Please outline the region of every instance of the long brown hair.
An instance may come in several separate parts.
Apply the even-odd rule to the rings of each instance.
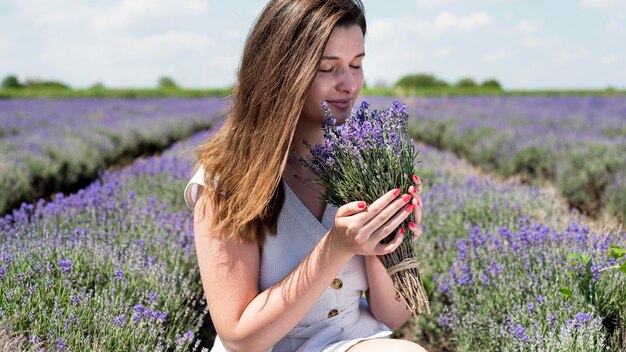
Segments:
[[[227,238],[264,243],[266,233],[276,234],[278,217],[284,201],[284,191],[280,183],[298,119],[319,65],[324,48],[335,26],[359,25],[365,36],[366,24],[363,5],[360,0],[271,0],[257,18],[245,44],[237,78],[232,95],[232,103],[228,117],[219,131],[205,144],[196,150],[197,165],[196,170],[202,165],[205,171],[205,184],[214,206],[212,233],[223,235]]]

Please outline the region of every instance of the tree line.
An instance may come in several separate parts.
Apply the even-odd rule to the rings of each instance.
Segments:
[[[68,90],[72,90],[71,86],[65,83],[54,80],[46,80],[29,78],[22,82],[14,75],[7,75],[2,81],[0,85],[0,89],[17,89],[40,88],[47,89]],[[180,87],[171,77],[163,76],[158,79],[156,88],[165,90],[176,89],[180,89]],[[90,86],[88,89],[93,90],[102,90],[107,89],[102,83],[98,82]]]
[[[433,88],[458,88],[462,89],[483,88],[494,90],[503,90],[501,85],[496,79],[488,79],[480,83],[476,82],[474,79],[467,77],[460,79],[454,83],[449,83],[430,74],[418,73],[414,74],[405,75],[396,82],[394,86],[397,88],[410,89]]]

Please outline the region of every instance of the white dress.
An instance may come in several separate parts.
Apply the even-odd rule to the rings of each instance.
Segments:
[[[301,352],[317,352],[344,351],[361,341],[374,338],[388,338],[392,333],[389,328],[375,319],[372,315],[362,294],[368,287],[363,256],[355,255],[338,274],[332,285],[327,288],[313,307],[305,316],[287,335],[267,351],[276,352],[296,351]],[[337,208],[327,203],[321,224],[317,219],[306,207],[284,181],[285,201],[278,220],[277,236],[269,235],[262,249],[260,262],[259,291],[264,291],[280,281],[294,269],[312,250],[333,225]],[[200,168],[185,187],[184,195],[187,206],[192,210],[204,184],[204,169]],[[211,352],[219,352],[226,351],[217,336]]]

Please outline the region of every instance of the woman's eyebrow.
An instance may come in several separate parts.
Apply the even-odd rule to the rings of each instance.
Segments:
[[[322,56],[322,60],[338,60],[341,58],[334,56]],[[358,55],[354,57],[354,59],[365,56],[365,55],[364,51],[363,53],[359,54]]]

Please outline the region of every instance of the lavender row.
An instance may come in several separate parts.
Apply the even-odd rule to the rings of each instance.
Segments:
[[[5,213],[23,201],[33,201],[39,197],[89,182],[110,163],[123,158],[133,157],[147,150],[158,150],[199,130],[209,127],[213,118],[225,108],[226,100],[219,98],[197,99],[157,99],[114,100],[82,99],[50,100],[0,100],[0,200],[0,214]]]
[[[555,195],[534,186],[522,185],[517,182],[502,184],[485,177],[479,177],[469,164],[449,153],[420,145],[421,163],[421,176],[425,184],[423,196],[424,208],[423,222],[424,233],[415,245],[428,285],[433,314],[417,319],[417,340],[431,345],[450,346],[459,351],[491,350],[516,351],[538,350],[551,351],[599,351],[623,348],[619,343],[625,328],[624,321],[619,314],[626,309],[626,276],[614,268],[600,274],[600,270],[623,263],[606,257],[610,245],[626,246],[626,233],[613,230],[605,232],[590,229],[578,214],[568,212]],[[570,264],[572,254],[590,258],[586,263]]]
[[[95,350],[118,351],[188,351],[198,340],[196,334],[206,315],[194,247],[191,215],[182,202],[182,190],[190,175],[191,161],[189,149],[207,139],[208,133],[201,133],[183,143],[176,144],[161,156],[138,160],[131,166],[119,171],[105,173],[101,179],[75,194],[67,196],[59,194],[50,203],[41,200],[34,204],[25,204],[0,220],[0,329],[10,340],[3,343],[19,350],[52,351],[78,351]]]
[[[561,96],[507,97],[492,97],[411,98],[406,101],[413,119],[410,131],[415,138],[444,149],[453,151],[488,170],[494,170],[506,176],[518,174],[527,179],[539,177],[552,181],[574,207],[593,215],[606,211],[626,219],[626,180],[623,176],[626,172],[626,97],[616,96]]]

